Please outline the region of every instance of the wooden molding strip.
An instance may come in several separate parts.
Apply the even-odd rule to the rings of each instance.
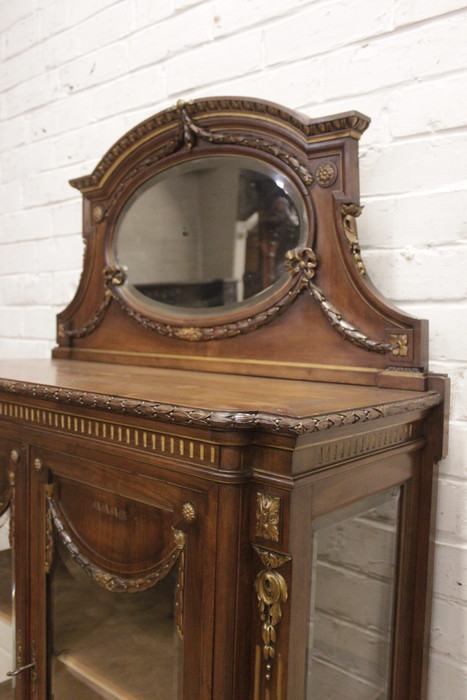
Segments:
[[[158,420],[181,425],[189,425],[212,429],[259,429],[267,432],[298,436],[302,434],[318,432],[334,428],[343,427],[358,423],[364,423],[410,412],[430,409],[441,403],[442,397],[438,392],[430,391],[421,396],[372,406],[349,409],[335,413],[328,413],[303,417],[285,416],[256,411],[236,412],[201,409],[142,400],[87,392],[5,379],[0,379],[0,391],[13,395],[49,401],[58,404],[101,410],[110,413],[133,416],[151,420]]]

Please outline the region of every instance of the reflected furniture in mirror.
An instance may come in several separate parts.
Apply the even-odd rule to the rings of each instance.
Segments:
[[[50,360],[4,361],[0,373],[1,510],[9,513],[11,553],[3,557],[1,611],[14,633],[14,659],[3,692],[16,700],[90,698],[185,700],[420,700],[426,697],[436,464],[446,451],[447,378],[428,372],[427,324],[393,307],[373,288],[360,253],[356,222],[359,215],[358,142],[370,121],[357,111],[313,120],[271,103],[243,98],[209,98],[176,105],[139,124],[111,147],[92,173],[71,182],[83,195],[84,266],[76,296],[57,319],[57,345]]]

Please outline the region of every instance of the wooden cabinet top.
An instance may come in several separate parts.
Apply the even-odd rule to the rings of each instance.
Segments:
[[[430,408],[440,403],[441,395],[436,391],[423,392],[363,386],[210,373],[62,360],[12,360],[3,362],[0,371],[0,391],[12,395],[46,400],[54,403],[100,409],[107,412],[217,429],[256,429],[296,435],[364,422],[412,411]]]

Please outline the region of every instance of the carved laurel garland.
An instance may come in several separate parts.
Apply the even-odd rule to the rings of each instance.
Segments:
[[[195,137],[200,138],[214,144],[242,146],[262,151],[271,155],[288,165],[300,178],[306,187],[311,187],[314,180],[313,176],[306,166],[300,162],[296,156],[290,153],[276,144],[257,137],[251,137],[240,134],[238,135],[204,129],[196,124],[190,117],[186,109],[186,103],[179,100],[178,107],[183,123],[183,130],[185,143],[190,150],[195,143]]]
[[[426,392],[422,396],[364,408],[351,409],[336,413],[321,414],[302,418],[297,418],[260,412],[241,412],[213,411],[176,405],[164,404],[123,397],[92,393],[4,379],[0,379],[0,390],[10,394],[31,397],[84,408],[98,409],[109,412],[186,425],[214,428],[259,429],[271,432],[289,435],[298,435],[322,431],[358,423],[364,423],[417,410],[427,410],[436,406],[442,401],[441,395],[434,391]]]
[[[240,111],[247,116],[249,112],[256,114],[260,113],[275,120],[279,120],[291,126],[308,138],[319,139],[333,133],[350,130],[360,135],[368,128],[369,120],[362,115],[353,113],[336,118],[327,118],[317,121],[307,121],[272,104],[264,103],[248,99],[233,99],[223,98],[218,99],[195,100],[195,102],[181,103],[139,124],[117,141],[100,162],[91,175],[73,179],[70,184],[81,191],[98,186],[102,179],[113,165],[117,159],[121,158],[126,152],[137,147],[139,143],[157,134],[160,130],[177,122],[182,108],[192,117],[215,113],[217,111]]]
[[[402,345],[407,346],[407,335],[391,335],[392,342],[386,343],[370,339],[354,326],[345,320],[341,313],[329,302],[324,292],[312,282],[317,264],[316,256],[310,247],[289,250],[285,257],[285,265],[291,276],[295,278],[293,286],[284,297],[261,312],[235,322],[207,327],[182,327],[167,323],[162,324],[136,311],[125,303],[115,289],[126,281],[124,269],[116,266],[104,268],[104,299],[94,315],[79,329],[66,328],[63,324],[59,328],[59,335],[72,339],[88,336],[100,325],[112,300],[116,301],[127,314],[146,329],[156,332],[164,336],[193,342],[217,340],[251,332],[271,322],[289,308],[303,289],[307,288],[311,295],[318,303],[324,315],[332,327],[347,341],[366,350],[382,354],[391,353],[395,356],[407,355],[407,352],[401,350]]]
[[[370,339],[345,320],[340,312],[330,303],[321,289],[311,282],[317,263],[315,255],[309,247],[287,253],[286,265],[292,276],[296,277],[296,282],[284,297],[258,314],[230,323],[211,326],[182,327],[168,323],[160,323],[134,309],[115,291],[115,287],[121,286],[125,280],[125,271],[118,266],[104,268],[104,298],[96,312],[78,329],[68,328],[61,323],[58,335],[71,339],[87,337],[100,325],[112,300],[116,301],[129,316],[145,328],[167,337],[193,342],[223,339],[251,332],[275,319],[289,307],[304,287],[308,287],[312,296],[319,304],[328,322],[342,337],[357,346],[373,352],[401,355],[399,340],[395,343],[384,343]],[[190,105],[181,100],[177,105],[176,112],[180,120],[181,127],[178,134],[132,169],[117,187],[109,204],[110,209],[130,181],[142,171],[184,145],[191,151],[197,139],[202,139],[215,144],[241,146],[266,152],[288,165],[300,178],[308,189],[314,183],[313,175],[297,157],[275,143],[243,134],[227,133],[205,129],[195,122],[189,114]],[[359,274],[366,274],[361,258],[354,218],[360,213],[360,208],[352,204],[342,206],[343,224]],[[107,212],[99,210],[98,222],[104,218]]]
[[[184,531],[173,529],[174,541],[174,548],[157,565],[155,569],[143,577],[125,577],[105,571],[91,562],[86,556],[82,554],[63,524],[53,498],[53,490],[49,489],[47,493],[47,508],[50,513],[50,517],[63,545],[73,560],[97,583],[104,588],[112,592],[122,593],[137,593],[148,589],[154,586],[170,572],[185,548],[186,538]],[[50,560],[50,553],[47,558]]]
[[[261,312],[235,322],[205,327],[184,327],[166,323],[160,323],[128,306],[116,291],[115,287],[122,285],[125,279],[124,269],[116,267],[105,267],[103,271],[104,279],[104,299],[95,314],[79,329],[71,329],[61,325],[59,329],[59,336],[71,338],[80,338],[90,335],[101,323],[112,300],[116,301],[119,305],[129,316],[146,329],[167,337],[194,342],[216,340],[227,338],[251,332],[264,325],[269,323],[286,311],[302,291],[299,279],[292,287],[285,296]]]
[[[400,354],[400,346],[399,342],[385,343],[371,339],[366,336],[354,326],[345,320],[341,313],[329,302],[324,292],[312,282],[317,264],[316,256],[311,248],[298,248],[287,252],[286,257],[286,267],[291,275],[299,278],[302,288],[307,288],[311,295],[318,303],[325,317],[332,327],[346,340],[363,349],[383,354],[387,353]]]
[[[74,329],[66,328],[62,323],[59,327],[58,332],[60,337],[77,338],[82,338],[90,335],[100,324],[103,321],[106,311],[115,295],[113,287],[123,284],[125,277],[123,269],[116,267],[110,267],[106,266],[103,270],[104,282],[104,297],[102,302],[92,317],[79,329]]]
[[[96,312],[78,329],[67,328],[63,323],[59,328],[59,336],[71,339],[83,338],[94,332],[103,320],[113,298],[128,315],[145,328],[165,336],[188,341],[203,341],[226,338],[250,332],[270,322],[287,309],[299,293],[298,289],[291,288],[284,297],[261,312],[236,322],[207,327],[199,326],[190,328],[182,327],[167,323],[160,323],[145,315],[132,309],[114,290],[114,286],[120,286],[125,280],[124,269],[116,267],[104,269],[104,298]],[[194,122],[186,109],[192,106],[180,100],[177,105],[176,112],[180,125],[178,133],[164,145],[157,149],[134,167],[119,184],[114,192],[106,210],[99,206],[95,207],[93,215],[97,224],[105,218],[125,188],[137,175],[185,145],[191,151],[197,138],[221,145],[232,145],[241,146],[268,153],[288,165],[300,178],[306,187],[311,187],[314,180],[313,175],[297,157],[275,143],[240,133],[236,134],[206,130]],[[104,173],[100,165],[94,174],[87,179],[73,180],[72,184],[81,189],[96,183],[97,171]],[[124,143],[125,148],[136,140],[136,135],[128,134]]]

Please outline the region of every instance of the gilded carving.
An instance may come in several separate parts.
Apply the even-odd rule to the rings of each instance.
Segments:
[[[258,491],[257,496],[256,519],[255,536],[265,539],[277,542],[279,541],[280,509],[281,507],[281,498],[268,495]]]
[[[301,179],[305,186],[310,187],[313,183],[314,177],[304,164],[300,162],[295,155],[281,147],[276,143],[269,142],[256,136],[250,136],[243,134],[224,133],[217,131],[210,131],[201,127],[192,120],[186,108],[188,105],[181,99],[177,105],[183,124],[183,133],[185,144],[190,151],[195,144],[194,137],[201,138],[212,143],[227,145],[237,145],[256,149],[270,154],[287,164]]]
[[[252,546],[254,550],[262,561],[263,565],[269,569],[277,569],[283,566],[287,562],[291,561],[291,556],[287,554],[280,553],[272,551],[254,544]]]
[[[104,284],[104,297],[99,307],[91,318],[90,317],[81,328],[77,329],[66,328],[62,323],[59,328],[59,336],[71,338],[82,338],[88,336],[93,333],[103,320],[106,312],[113,298],[113,287],[123,284],[125,280],[125,273],[123,269],[117,266],[113,267],[107,266],[103,268]]]
[[[116,301],[125,313],[147,330],[156,332],[167,337],[193,342],[217,340],[251,332],[271,322],[289,308],[301,291],[299,286],[292,287],[284,297],[275,302],[269,307],[244,319],[230,323],[214,326],[186,327],[165,323],[160,323],[136,311],[123,300],[117,293],[114,288],[122,285],[125,280],[125,273],[123,269],[118,267],[105,267],[103,271],[104,277],[104,297],[99,307],[93,315],[78,329],[68,328],[63,324],[59,325],[58,332],[59,337],[76,338],[82,338],[90,335],[96,330],[103,320],[112,300]]]
[[[173,334],[178,338],[184,340],[193,341],[197,341],[202,340],[203,336],[201,329],[193,327],[183,327],[185,328],[176,329]]]
[[[43,464],[41,459],[38,457],[37,456],[34,460],[33,464],[34,468],[37,472],[41,472],[43,468]]]
[[[274,659],[276,654],[275,648],[277,639],[277,632],[276,628],[282,617],[282,604],[286,603],[288,598],[288,594],[286,582],[282,575],[276,571],[262,570],[257,576],[255,582],[255,589],[258,600],[258,607],[260,618],[262,622],[263,657],[267,661],[265,677],[267,681],[271,680],[272,665],[270,661]]]
[[[317,168],[316,173],[316,178],[321,186],[326,188],[332,186],[335,182],[337,178],[337,170],[334,164],[329,162],[327,162],[322,164]]]
[[[185,521],[190,524],[196,521],[198,516],[197,509],[195,504],[191,502],[185,502],[182,507],[182,514]]]
[[[54,486],[49,484],[45,486],[46,492],[46,507],[45,530],[45,564],[44,568],[46,574],[49,574],[52,569],[54,556],[53,521],[53,517],[51,503],[54,492]]]
[[[187,460],[207,465],[217,465],[219,460],[219,448],[211,444],[178,436],[172,436],[151,430],[125,426],[106,420],[77,415],[72,416],[68,413],[55,410],[35,410],[25,405],[0,400],[0,415],[12,419],[16,419],[22,422],[39,424],[49,429],[76,435],[92,435],[94,439],[101,440],[111,444],[125,444],[130,447],[154,454],[177,454]],[[64,402],[72,405],[76,399],[76,406],[99,408],[98,395],[82,395],[80,400],[80,393],[66,390],[68,399]],[[125,399],[107,396],[103,407],[108,412],[127,413]],[[189,415],[180,407],[164,407],[169,409],[169,419],[174,422],[184,418],[181,422],[190,422]],[[151,405],[141,401],[139,410],[135,408],[133,414],[151,418],[152,413]],[[55,403],[61,403],[60,391],[55,391],[51,397]],[[39,386],[32,394],[38,396]]]
[[[283,298],[275,302],[269,307],[244,319],[230,323],[213,326],[203,326],[187,329],[166,323],[159,323],[136,311],[128,305],[113,291],[113,297],[125,312],[138,323],[148,330],[155,331],[161,335],[171,338],[176,338],[190,342],[197,341],[208,341],[228,338],[243,334],[249,333],[271,322],[288,309],[301,291],[298,286],[293,286]]]
[[[338,118],[330,117],[319,120],[311,120],[301,119],[275,105],[247,99],[223,98],[216,99],[210,98],[191,103],[181,102],[167,110],[140,123],[115,143],[100,162],[91,175],[73,179],[70,183],[82,192],[97,187],[118,159],[138,147],[138,144],[159,133],[162,129],[173,128],[177,130],[175,136],[169,140],[173,152],[182,146],[186,139],[190,143],[190,137],[185,133],[185,127],[179,118],[182,108],[191,118],[221,111],[242,112],[246,114],[255,112],[264,114],[266,118],[288,125],[301,134],[309,141],[318,141],[329,138],[330,135],[342,132],[350,134],[357,138],[368,128],[369,120],[362,115],[354,114],[344,115]]]
[[[134,593],[146,590],[154,586],[170,572],[178,560],[185,547],[186,536],[183,531],[173,529],[173,548],[150,572],[143,576],[130,577],[121,575],[104,570],[93,563],[82,553],[65,527],[60,517],[52,496],[48,501],[52,521],[63,545],[72,558],[94,581],[107,590],[119,593]]]
[[[269,551],[263,548],[253,546],[266,568],[262,570],[257,574],[254,585],[257,598],[259,615],[262,624],[261,631],[263,664],[264,662],[264,680],[268,686],[272,679],[274,664],[276,658],[277,628],[282,618],[282,606],[288,601],[288,591],[285,579],[277,570],[285,563],[291,560],[291,556]]]
[[[177,575],[177,580],[175,592],[174,613],[175,624],[179,638],[183,640],[184,636],[184,604],[185,582],[185,551],[183,548],[180,554]]]
[[[365,267],[362,260],[356,223],[356,218],[361,215],[362,207],[354,204],[343,204],[341,209],[343,220],[343,226],[346,237],[350,246],[350,250],[358,271],[362,276],[366,274]]]
[[[10,547],[13,551],[15,548],[15,524],[16,514],[15,491],[15,472],[10,470],[8,473],[8,477],[10,486],[10,507],[9,530],[9,541]]]
[[[285,256],[285,267],[291,276],[296,276],[300,279],[302,286],[306,286],[314,276],[317,265],[317,260],[316,256],[311,248],[306,247],[304,248],[298,248],[288,251]]]
[[[95,205],[92,210],[92,217],[94,222],[96,223],[100,223],[105,217],[106,212],[105,211],[104,207],[101,205]]]
[[[400,357],[408,357],[408,338],[407,334],[389,334],[389,342],[392,347],[392,355]]]
[[[310,248],[303,248],[290,251],[286,254],[286,268],[292,276],[297,278],[302,289],[307,288],[312,297],[317,301],[324,315],[329,323],[344,339],[361,348],[366,350],[383,354],[393,352],[397,346],[391,342],[387,343],[370,339],[354,326],[344,319],[340,311],[329,302],[324,292],[312,282],[317,264],[316,256]]]

